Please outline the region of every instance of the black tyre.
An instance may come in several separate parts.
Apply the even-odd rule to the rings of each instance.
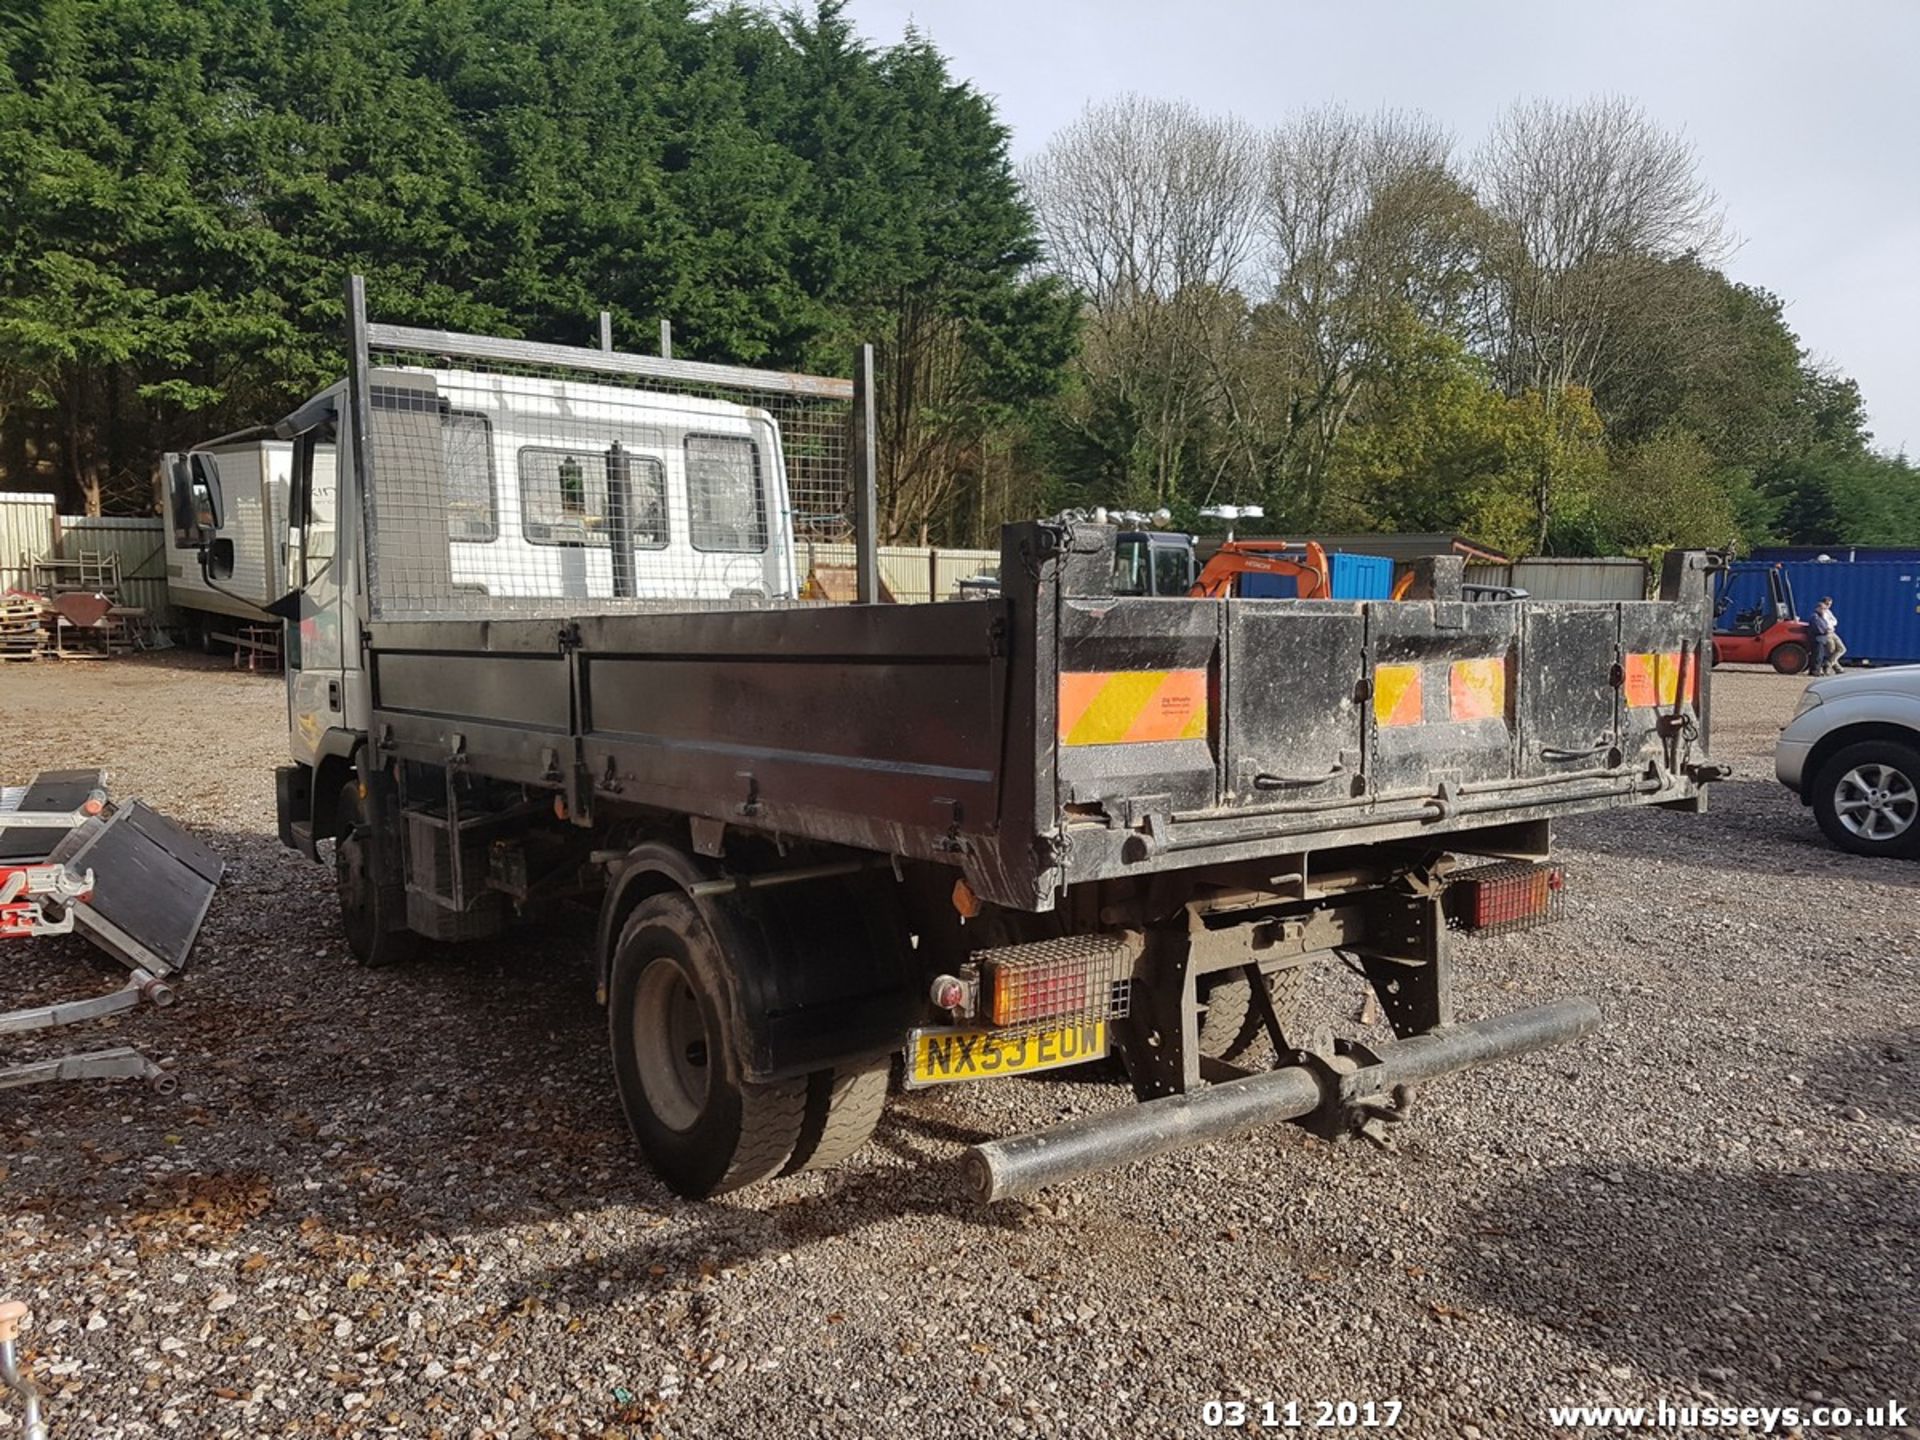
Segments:
[[[1825,761],[1815,778],[1811,798],[1817,821],[1829,839],[1841,848],[1861,855],[1904,856],[1920,854],[1920,750],[1894,741],[1873,740],[1847,746]]]
[[[1784,674],[1802,674],[1809,668],[1809,652],[1805,645],[1796,641],[1789,641],[1774,647],[1767,658],[1776,672]]]
[[[1250,983],[1241,975],[1230,974],[1214,978],[1203,993],[1206,1006],[1199,1029],[1199,1043],[1202,1054],[1225,1060],[1238,1059],[1264,1032],[1261,1016],[1253,1004]],[[1265,976],[1269,996],[1283,1026],[1296,1016],[1306,971],[1298,965]]]
[[[644,900],[623,927],[613,959],[608,1010],[616,1085],[628,1123],[653,1169],[677,1194],[700,1199],[780,1174],[799,1144],[807,1110],[808,1082],[804,1077],[763,1085],[745,1082],[733,1044],[729,997],[722,951],[691,901],[677,893]]]
[[[808,1077],[805,1113],[799,1138],[782,1172],[786,1174],[830,1168],[849,1158],[869,1141],[882,1115],[888,1091],[890,1062],[883,1059],[866,1063],[820,1070]]]
[[[364,821],[357,780],[348,782],[342,789],[337,813],[344,827],[335,844],[336,883],[342,927],[351,953],[364,967],[377,968],[398,964],[417,955],[420,937],[405,928],[405,886],[379,883],[380,868],[375,862],[373,847],[377,841]]]

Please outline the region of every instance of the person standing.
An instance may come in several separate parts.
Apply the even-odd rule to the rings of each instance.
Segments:
[[[1823,597],[1816,606],[1812,622],[1813,633],[1818,649],[1813,673],[1817,675],[1835,674],[1839,672],[1841,660],[1847,650],[1840,636],[1836,613],[1833,609],[1831,597]]]

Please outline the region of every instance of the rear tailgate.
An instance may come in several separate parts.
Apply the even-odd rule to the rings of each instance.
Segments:
[[[1371,840],[1443,833],[1615,804],[1688,801],[1699,792],[1687,766],[1705,759],[1704,586],[1697,595],[1650,602],[1541,602],[1200,600],[1061,596],[1056,614],[1056,682],[1048,730],[1068,881]]]

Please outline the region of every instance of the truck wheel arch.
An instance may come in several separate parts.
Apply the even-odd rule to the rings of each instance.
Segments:
[[[311,811],[312,838],[316,841],[338,837],[343,829],[338,812],[338,803],[341,790],[357,773],[365,747],[365,736],[353,731],[335,728],[327,730],[322,738],[312,780]]]
[[[714,878],[713,870],[691,855],[666,844],[648,842],[635,847],[615,866],[600,909],[596,933],[595,985],[597,1002],[606,1005],[612,957],[627,919],[640,902],[659,894],[686,893],[693,884]]]
[[[651,841],[634,847],[618,865],[602,901],[596,942],[596,998],[609,1004],[612,961],[623,929],[636,907],[650,897],[670,893],[686,894],[727,960],[725,967],[734,1035],[745,1079],[758,1083],[889,1056],[925,1009],[920,958],[905,940],[896,908],[874,890],[859,891],[854,880],[823,879],[723,895],[694,896],[692,886],[720,877],[719,867],[668,844]],[[875,876],[870,883],[891,886],[891,876]]]

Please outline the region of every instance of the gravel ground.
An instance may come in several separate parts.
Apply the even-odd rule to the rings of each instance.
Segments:
[[[1392,1149],[1318,1143],[1292,1127],[1131,1167],[1025,1204],[980,1211],[959,1198],[951,1162],[966,1143],[1125,1099],[1099,1074],[961,1086],[895,1101],[876,1141],[843,1171],[784,1180],[709,1204],[678,1201],[643,1171],[617,1115],[580,922],[378,974],[351,965],[334,921],[327,874],[276,846],[269,769],[283,750],[284,700],[277,680],[176,656],[0,669],[0,777],[89,762],[206,836],[231,862],[177,1006],[62,1036],[73,1047],[134,1042],[177,1068],[179,1095],[92,1084],[0,1094],[0,1292],[32,1303],[25,1350],[52,1394],[56,1436],[267,1435],[549,1436],[1198,1435],[1209,1399],[1402,1401],[1404,1434],[1478,1437],[1546,1433],[1547,1403],[1920,1403],[1920,866],[1842,856],[1771,778],[1770,745],[1801,684],[1766,672],[1716,675],[1717,752],[1736,766],[1704,818],[1648,811],[1565,826],[1569,914],[1551,930],[1460,947],[1460,1009],[1470,1017],[1579,991],[1597,998],[1607,1026],[1575,1048],[1431,1086]],[[118,981],[80,942],[59,940],[5,950],[4,1003]],[[1332,971],[1320,988],[1327,1015],[1351,1022],[1354,982]]]

